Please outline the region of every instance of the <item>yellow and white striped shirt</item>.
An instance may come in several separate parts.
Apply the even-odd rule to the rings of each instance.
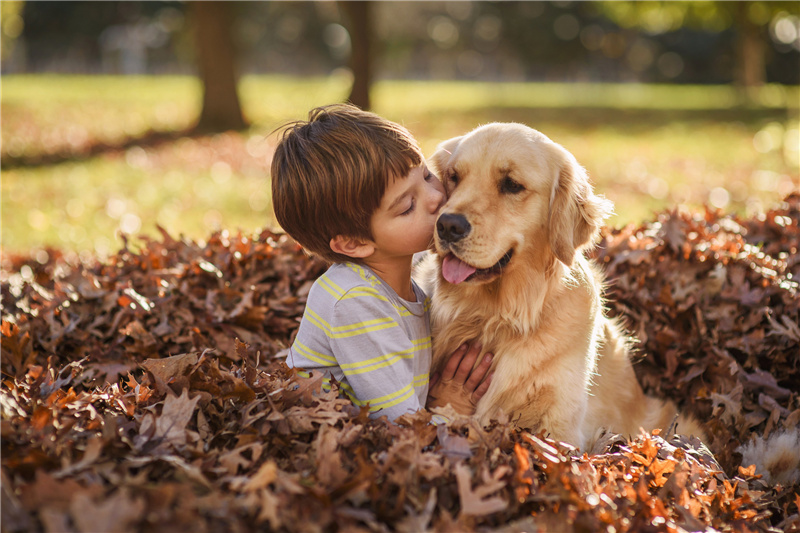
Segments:
[[[370,416],[374,418],[385,415],[391,420],[424,407],[427,394],[431,361],[430,300],[418,286],[412,282],[417,301],[411,302],[402,299],[368,267],[349,263],[338,263],[331,266],[312,286],[299,330],[287,357],[287,365],[303,369],[324,371],[328,383],[333,376],[340,384],[340,388],[358,405],[369,404]]]

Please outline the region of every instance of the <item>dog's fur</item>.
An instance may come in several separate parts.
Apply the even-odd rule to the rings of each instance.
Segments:
[[[551,436],[586,450],[604,429],[630,436],[659,427],[666,432],[678,413],[673,403],[645,396],[631,366],[627,339],[620,325],[604,315],[602,296],[603,280],[599,269],[583,255],[583,249],[592,244],[611,209],[611,203],[593,193],[585,172],[569,152],[538,131],[523,125],[494,123],[442,143],[430,161],[449,193],[435,232],[436,252],[421,267],[422,282],[433,300],[434,371],[464,342],[479,340],[485,351],[493,353],[493,382],[477,406],[476,417],[485,424],[503,412],[521,427],[546,429]],[[443,260],[452,253],[465,263],[483,271],[457,284],[443,278]],[[442,224],[448,214],[468,223],[468,233],[453,240]],[[677,432],[701,436],[701,430],[692,420],[680,418]],[[511,261],[500,260],[511,250]]]

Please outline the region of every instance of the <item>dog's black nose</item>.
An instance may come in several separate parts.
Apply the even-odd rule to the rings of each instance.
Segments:
[[[471,227],[468,221],[463,215],[455,214],[442,214],[437,221],[437,232],[439,236],[443,241],[451,243],[457,242],[465,237],[469,234]]]

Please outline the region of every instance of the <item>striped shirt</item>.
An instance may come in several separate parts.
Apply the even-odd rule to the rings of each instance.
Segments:
[[[322,371],[329,386],[331,376],[339,382],[340,389],[358,406],[369,404],[371,418],[386,415],[391,420],[424,407],[427,395],[431,360],[430,300],[412,280],[412,285],[417,301],[411,302],[402,299],[368,267],[349,263],[335,263],[313,284],[296,338],[288,353],[287,364],[301,369]]]

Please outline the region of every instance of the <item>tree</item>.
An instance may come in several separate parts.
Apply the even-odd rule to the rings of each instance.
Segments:
[[[231,31],[232,23],[231,4],[223,1],[194,1],[189,3],[189,13],[192,18],[198,67],[203,86],[203,101],[201,115],[196,127],[200,131],[215,131],[238,130],[246,128],[247,124],[243,116],[237,91],[236,55]]]
[[[734,74],[734,82],[744,89],[762,86],[766,80],[766,55],[768,48],[768,24],[780,11],[798,12],[798,3],[789,1],[742,1],[738,2],[722,1],[689,1],[685,2],[663,1],[644,2],[626,1],[606,1],[598,3],[603,14],[620,25],[626,27],[639,27],[654,33],[676,30],[682,26],[697,27],[720,32],[732,26],[736,35],[736,68]]]
[[[22,32],[24,25],[21,15],[25,3],[21,1],[3,1],[0,5],[0,56],[2,60],[6,60],[10,57],[14,47],[15,42]]]
[[[745,88],[762,86],[766,80],[765,55],[766,45],[763,27],[754,20],[751,14],[753,2],[737,2],[732,6],[726,6],[734,10],[734,19],[737,32],[736,47],[736,60],[735,78],[738,85]]]
[[[369,95],[372,79],[372,56],[373,42],[371,29],[372,25],[371,21],[372,1],[344,1],[340,3],[346,15],[346,22],[351,40],[351,50],[350,67],[353,74],[353,84],[348,101],[364,109],[369,109],[371,104]]]

